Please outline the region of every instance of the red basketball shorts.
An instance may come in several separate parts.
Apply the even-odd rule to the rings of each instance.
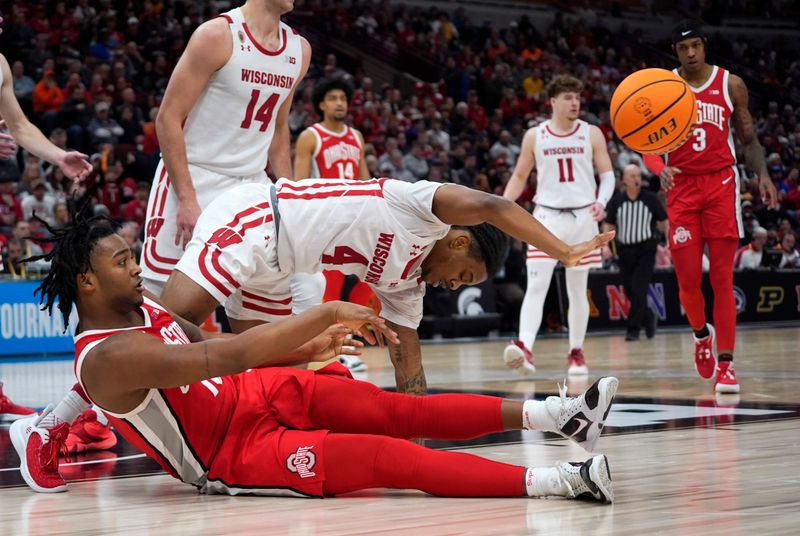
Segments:
[[[743,234],[739,196],[739,176],[736,168],[726,168],[717,172],[704,175],[676,175],[673,189],[667,193],[667,210],[670,227],[669,248],[674,249],[684,247],[698,240],[710,238],[740,238]]]
[[[201,491],[209,493],[305,496],[322,497],[325,478],[325,459],[323,447],[328,430],[311,430],[312,425],[308,416],[317,374],[328,374],[350,376],[348,371],[336,362],[316,372],[289,368],[277,368],[255,369],[241,375],[240,396],[223,444],[210,465],[207,483]]]

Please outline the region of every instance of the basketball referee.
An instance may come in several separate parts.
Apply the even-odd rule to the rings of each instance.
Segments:
[[[630,164],[624,168],[623,177],[624,191],[617,192],[606,208],[607,212],[604,227],[617,230],[616,239],[617,254],[625,291],[631,302],[627,328],[626,341],[639,340],[641,324],[645,321],[646,334],[649,339],[655,334],[656,317],[647,306],[647,292],[653,271],[659,231],[665,235],[669,232],[666,211],[654,193],[641,188],[641,170],[636,164]]]

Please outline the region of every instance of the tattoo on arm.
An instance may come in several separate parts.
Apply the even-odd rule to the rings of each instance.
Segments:
[[[752,140],[744,147],[745,160],[747,165],[752,171],[756,172],[759,176],[763,176],[767,175],[766,162],[765,163],[764,151],[757,139],[753,136]]]
[[[425,376],[422,370],[416,377],[406,380],[404,386],[404,393],[412,395],[423,395],[427,394],[427,384]]]

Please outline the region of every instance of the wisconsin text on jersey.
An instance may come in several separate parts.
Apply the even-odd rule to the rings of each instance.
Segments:
[[[560,155],[571,154],[585,154],[585,147],[556,147],[554,148],[543,149],[543,154],[546,156]]]
[[[373,253],[373,258],[369,265],[365,280],[368,283],[377,284],[383,272],[395,235],[387,233],[380,233],[376,246]]]
[[[286,75],[277,75],[265,71],[242,68],[241,71],[241,81],[288,89],[293,87],[295,79],[294,77]]]

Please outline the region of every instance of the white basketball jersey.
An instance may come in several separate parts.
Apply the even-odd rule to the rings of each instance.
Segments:
[[[266,50],[252,37],[240,9],[236,8],[222,15],[229,23],[233,45],[232,54],[227,63],[212,76],[186,120],[184,134],[188,163],[228,176],[250,176],[265,170],[278,112],[300,75],[303,60],[300,36],[288,25],[280,22],[280,45],[276,51]]]
[[[587,206],[595,202],[597,187],[593,165],[593,153],[590,136],[590,124],[578,119],[572,132],[562,135],[552,132],[549,120],[536,127],[535,157],[537,168],[537,188],[534,200],[537,204],[553,208],[574,208]]]
[[[278,245],[278,256],[281,272],[317,272],[323,270],[338,270],[346,274],[356,275],[371,286],[381,300],[383,318],[416,329],[422,314],[422,300],[426,286],[421,280],[421,264],[436,242],[448,233],[450,226],[438,219],[432,212],[433,195],[441,184],[424,181],[413,183],[392,179],[377,179],[357,181],[310,179],[298,182],[282,179],[277,182],[278,207],[281,218]]]

